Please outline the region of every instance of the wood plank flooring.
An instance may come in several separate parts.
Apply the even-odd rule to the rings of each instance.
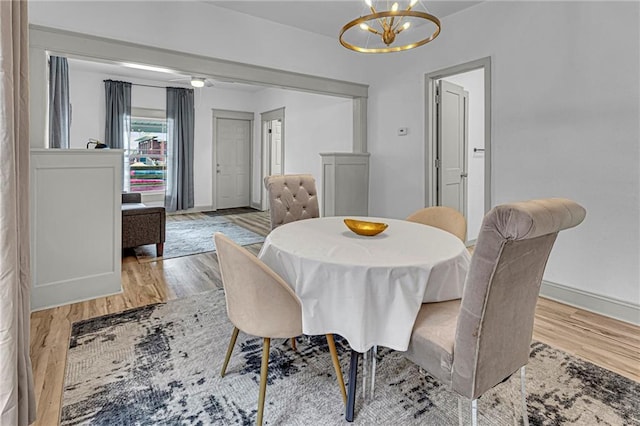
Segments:
[[[123,251],[122,272],[123,292],[120,294],[35,312],[31,316],[31,358],[33,367],[38,416],[35,425],[54,425],[59,424],[63,385],[71,325],[77,321],[200,293],[221,285],[216,253],[205,253],[155,262],[139,263],[131,250]],[[540,298],[537,308],[534,335],[535,339],[640,382],[640,327],[621,322],[546,299]],[[227,216],[232,222],[265,236],[269,230],[269,219],[267,214],[260,212],[245,213],[241,211]],[[199,214],[169,216],[167,220],[188,220],[204,216]],[[252,253],[257,254],[261,244],[246,246]]]

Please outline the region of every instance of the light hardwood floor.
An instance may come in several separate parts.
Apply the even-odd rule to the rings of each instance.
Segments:
[[[122,273],[123,293],[116,295],[35,312],[31,316],[31,349],[38,414],[36,425],[54,425],[59,423],[64,376],[71,326],[73,322],[200,293],[220,285],[217,257],[213,252],[155,262],[139,263],[132,252],[126,250],[123,254]],[[598,365],[640,382],[640,327],[635,326],[545,299],[539,298],[533,338]],[[234,222],[265,236],[269,231],[269,218],[263,212],[227,215]],[[172,216],[167,220],[188,220],[202,215],[201,214]],[[260,244],[246,247],[256,255],[260,248]]]

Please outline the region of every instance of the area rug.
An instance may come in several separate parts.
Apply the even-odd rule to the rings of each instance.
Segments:
[[[254,232],[233,223],[222,216],[190,220],[170,220],[166,221],[164,252],[161,258],[156,257],[156,245],[139,246],[134,249],[136,257],[140,262],[147,262],[162,259],[167,259],[207,252],[215,251],[213,236],[215,232],[221,232],[241,246],[264,242],[264,237]]]
[[[67,361],[61,424],[131,425],[255,425],[261,352],[261,339],[240,334],[225,377],[219,374],[232,328],[226,317],[223,290],[214,290],[197,296],[149,306],[74,324]],[[531,425],[639,425],[640,384],[534,341],[527,370],[528,416]],[[345,425],[343,404],[324,337],[299,338],[297,351],[292,350],[286,339],[272,339],[264,419],[267,425]],[[359,386],[354,424],[387,425],[458,425],[458,397],[435,379],[421,371],[398,352],[382,349],[379,353],[374,400],[363,403]],[[519,425],[519,377],[514,377],[484,395],[479,401],[480,425]],[[349,352],[345,341],[336,338],[343,371],[347,375]]]

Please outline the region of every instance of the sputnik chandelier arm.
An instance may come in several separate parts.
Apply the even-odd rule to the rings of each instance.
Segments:
[[[406,9],[400,10],[397,1],[393,4],[390,10],[386,11],[378,12],[373,5],[372,0],[364,0],[372,13],[368,15],[362,16],[347,23],[342,29],[339,36],[340,43],[345,47],[352,50],[363,53],[384,53],[401,51],[410,49],[421,46],[435,39],[440,34],[441,24],[438,18],[428,13],[411,10],[418,0],[411,0]],[[403,19],[411,17],[420,20],[429,21],[435,25],[435,31],[430,35],[419,40],[395,46],[391,46],[396,40],[396,36],[411,27],[411,22],[408,21],[403,23]],[[385,47],[372,47],[360,46],[354,43],[345,40],[345,33],[357,25],[360,29],[381,37]],[[369,23],[376,24],[377,28],[372,27]]]

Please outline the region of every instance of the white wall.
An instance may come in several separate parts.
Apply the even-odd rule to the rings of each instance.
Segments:
[[[637,307],[640,303],[640,167],[639,154],[640,4],[633,2],[485,2],[444,19],[442,33],[434,42],[406,54],[375,58],[375,74],[370,90],[369,127],[369,147],[372,154],[370,213],[379,216],[404,217],[424,203],[424,134],[422,127],[424,112],[424,74],[488,56],[492,58],[492,200],[494,204],[515,200],[554,196],[573,198],[587,209],[587,218],[582,225],[559,236],[547,268],[545,279],[575,289],[630,303]],[[401,124],[410,128],[410,133],[400,143],[393,130]]]
[[[561,233],[548,265],[546,279],[580,290],[640,305],[640,220],[639,101],[640,4],[634,2],[485,2],[443,19],[443,33],[433,42],[414,50],[390,55],[361,56],[340,47],[333,38],[319,36],[197,2],[161,2],[150,8],[148,2],[92,2],[29,2],[29,16],[32,23],[282,69],[371,84],[369,100],[368,131],[371,156],[370,214],[378,216],[403,217],[424,205],[425,184],[424,159],[424,74],[487,56],[492,57],[492,203],[548,196],[567,196],[585,205],[589,216],[579,228]],[[397,127],[409,127],[408,136],[396,137]],[[278,46],[282,53],[274,55],[270,46]]]
[[[484,213],[484,181],[485,175],[484,170],[485,152],[474,152],[474,148],[484,148],[484,130],[485,126],[484,107],[484,69],[479,69],[450,76],[442,79],[463,87],[469,93],[468,120],[467,172],[467,240],[472,241],[477,239]]]
[[[113,2],[97,1],[86,2],[30,1],[29,6],[29,19],[30,23],[175,50],[325,77],[362,82],[365,67],[356,65],[365,61],[363,57],[340,47],[335,39],[310,33],[201,2],[185,1],[138,2],[132,1],[118,2],[118,7],[113,7]],[[194,166],[197,171],[195,194],[196,206],[211,205],[212,180],[210,163],[208,168],[202,167],[211,157],[211,117],[208,111],[208,133],[196,131],[196,158]],[[297,169],[313,171],[306,165],[310,162],[300,143],[289,146],[285,155],[293,157],[287,163],[293,168],[298,157],[304,159]],[[325,152],[332,150],[337,144],[351,152],[352,135],[348,134],[348,145],[342,145],[344,141],[341,136],[335,140],[328,138],[309,149]],[[215,108],[251,111],[251,107],[241,102],[241,106],[235,107],[231,105],[216,103]],[[298,105],[302,107],[304,102],[297,104],[296,97],[291,97],[294,103],[290,109],[294,119]],[[293,137],[296,138],[296,122],[287,121],[292,124]],[[254,133],[254,142],[259,144],[260,132]],[[326,115],[331,118],[333,113],[318,111],[319,116]],[[255,181],[254,177],[254,191],[260,190],[260,183]],[[254,110],[259,113],[268,110],[266,106]],[[274,54],[273,46],[278,46],[280,54]],[[352,121],[352,111],[348,110],[348,120]],[[334,129],[341,135],[341,124]],[[254,150],[254,156],[260,155],[261,150]],[[199,144],[198,140],[207,141],[208,145]],[[200,121],[201,113],[197,112],[196,121]],[[94,132],[93,128],[87,126],[87,132]],[[316,155],[319,169],[321,159]],[[320,141],[314,138],[309,144]],[[254,161],[254,166],[260,165]]]
[[[319,153],[324,152],[351,152],[352,144],[353,121],[352,116],[352,100],[348,99],[300,92],[278,89],[267,89],[257,93],[254,102],[256,115],[255,130],[255,144],[260,145],[261,124],[260,113],[267,112],[281,107],[285,107],[284,134],[284,145],[285,157],[284,162],[285,174],[300,173],[308,173],[313,175],[316,180],[318,195],[322,194],[322,161]],[[262,182],[254,180],[253,193],[253,202],[258,203]],[[254,154],[254,165],[261,164]],[[262,152],[258,147],[254,147],[254,153]]]
[[[363,62],[365,58],[341,47],[335,38],[322,36],[215,6],[210,3],[198,1],[76,1],[34,0],[29,2],[29,23],[41,25],[190,53],[325,77],[362,82],[365,77],[365,67],[343,65]]]
[[[160,109],[166,109],[166,92],[164,88],[139,86],[135,84],[159,85],[158,82],[137,79],[124,75],[111,75],[74,68],[74,62],[69,65],[70,95],[70,102],[72,106],[71,148],[85,148],[89,137],[104,141],[105,105],[104,80],[108,78],[132,82],[132,107]],[[214,86],[195,90],[194,98],[195,114],[194,145],[194,207],[206,208],[212,205],[212,109],[225,109],[250,111],[253,103],[253,92],[221,89]]]
[[[253,134],[253,190],[252,203],[259,205],[262,187],[262,158],[260,113],[285,106],[285,173],[311,173],[316,178],[319,193],[321,189],[321,161],[319,152],[350,151],[352,142],[352,101],[348,99],[272,88],[249,91],[223,89],[213,86],[195,90],[194,177],[195,208],[206,209],[213,205],[212,194],[213,177],[212,156],[212,109],[223,109],[250,112],[255,114]],[[89,138],[104,140],[105,107],[104,80],[108,78],[132,82],[132,107],[160,109],[164,110],[166,106],[166,93],[163,88],[143,86],[139,84],[156,85],[161,83],[126,76],[126,69],[121,70],[125,75],[111,75],[84,69],[73,65],[78,62],[70,61],[70,101],[72,105],[71,148],[84,148]]]

